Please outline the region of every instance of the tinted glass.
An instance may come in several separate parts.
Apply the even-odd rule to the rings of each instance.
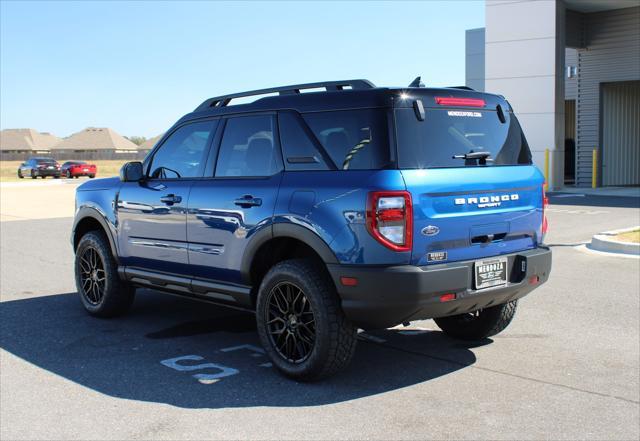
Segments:
[[[278,115],[280,137],[284,157],[285,169],[298,171],[303,170],[330,170],[323,157],[307,134],[303,126],[304,123],[297,114],[287,112],[283,112]]]
[[[516,117],[505,111],[505,123],[501,122],[496,111],[492,110],[446,109],[427,109],[424,122],[418,120],[413,109],[396,109],[396,130],[399,167],[403,169],[416,169],[436,167],[459,167],[480,165],[478,159],[454,159],[453,155],[462,155],[475,152],[490,152],[489,160],[486,165],[508,165],[531,164],[531,153]]]
[[[217,125],[217,121],[205,121],[186,125],[176,130],[158,149],[151,160],[150,173],[151,178],[184,178],[199,177],[204,164],[209,139]]]
[[[231,118],[227,121],[219,152],[215,175],[219,177],[247,177],[270,176],[282,170],[281,160],[274,141],[275,125],[275,117],[268,115]]]
[[[390,153],[387,115],[385,110],[364,109],[360,110],[311,113],[302,115],[304,119],[335,164],[338,169],[349,170],[382,169],[390,164]]]

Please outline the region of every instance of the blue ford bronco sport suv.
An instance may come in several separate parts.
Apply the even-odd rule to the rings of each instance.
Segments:
[[[377,329],[432,317],[445,334],[462,339],[481,339],[500,333],[513,318],[518,300],[549,279],[552,252],[542,244],[546,229],[544,179],[532,161],[530,149],[510,105],[502,96],[476,92],[465,87],[426,88],[417,80],[408,88],[377,87],[365,80],[336,81],[275,88],[210,98],[177,122],[154,147],[143,162],[126,163],[117,177],[86,182],[77,189],[72,242],[75,252],[76,285],[85,309],[94,316],[109,317],[124,313],[132,303],[136,286],[165,291],[255,312],[260,340],[274,365],[287,376],[302,380],[313,380],[333,374],[348,364],[355,352],[357,329]]]

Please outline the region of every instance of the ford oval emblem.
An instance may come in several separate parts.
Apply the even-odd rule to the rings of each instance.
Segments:
[[[439,227],[431,225],[427,226],[421,230],[422,234],[426,236],[434,236],[438,234],[440,230]]]

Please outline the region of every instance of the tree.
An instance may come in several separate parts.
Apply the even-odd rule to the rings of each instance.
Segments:
[[[125,137],[135,144],[139,146],[140,145],[146,141],[146,137],[142,136],[133,136],[129,137]]]

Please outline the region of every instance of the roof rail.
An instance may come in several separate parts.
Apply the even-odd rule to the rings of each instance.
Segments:
[[[352,80],[332,81],[322,82],[301,84],[278,87],[256,90],[220,96],[207,99],[194,110],[201,111],[213,107],[224,107],[228,105],[231,100],[236,98],[275,93],[282,95],[298,94],[302,89],[323,88],[327,91],[340,91],[348,88],[353,89],[370,89],[375,88],[375,85],[369,81],[364,79],[356,79]]]

